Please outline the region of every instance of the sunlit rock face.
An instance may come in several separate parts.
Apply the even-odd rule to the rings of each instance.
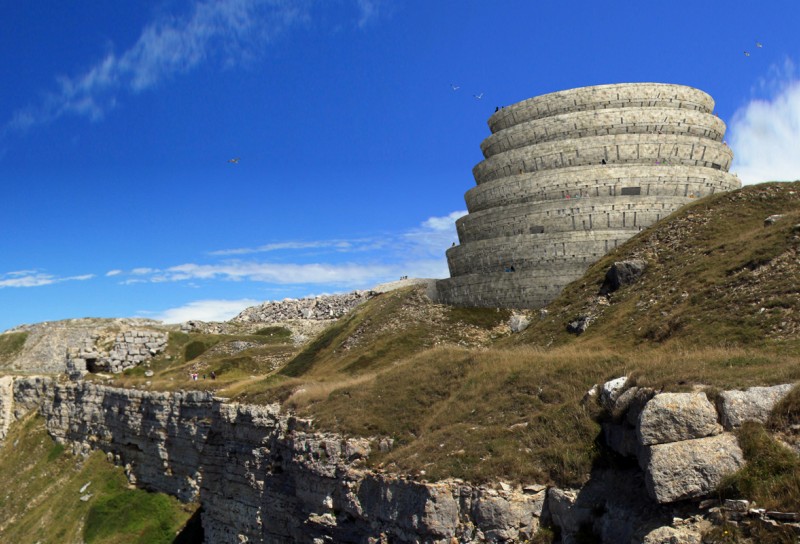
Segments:
[[[723,140],[726,126],[713,112],[714,101],[708,94],[687,86],[653,83],[635,83],[586,87],[542,95],[497,110],[487,121],[492,133],[481,145],[485,159],[472,169],[476,185],[464,195],[469,213],[456,222],[459,244],[446,251],[451,278],[437,282],[438,301],[459,306],[523,308],[540,308],[555,298],[565,285],[580,277],[591,264],[636,233],[697,198],[741,187],[739,179],[728,171],[734,154]]]

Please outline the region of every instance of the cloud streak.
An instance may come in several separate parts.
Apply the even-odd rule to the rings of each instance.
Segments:
[[[296,261],[290,263],[248,259],[230,259],[214,263],[187,263],[160,269],[145,267],[134,268],[126,274],[123,284],[177,282],[198,280],[207,281],[246,281],[279,285],[314,285],[344,288],[364,288],[403,276],[442,278],[449,275],[444,253],[457,239],[454,221],[467,211],[457,211],[441,217],[432,217],[406,232],[375,237],[345,240],[291,241],[267,243],[256,247],[218,250],[208,254],[217,257],[239,256],[283,251]],[[320,260],[319,250],[329,251],[333,258]],[[349,262],[337,262],[343,253],[349,253]],[[308,259],[310,253],[317,262],[298,262]],[[355,259],[357,252],[361,258]]]
[[[195,4],[191,12],[183,17],[162,17],[146,26],[135,43],[121,54],[110,53],[83,73],[72,77],[60,77],[57,81],[58,89],[45,95],[42,102],[17,111],[6,125],[5,130],[24,130],[52,122],[65,115],[77,115],[97,121],[116,105],[118,92],[124,91],[135,93],[145,91],[174,76],[188,72],[207,60],[216,58],[226,67],[257,58],[259,49],[292,26],[306,20],[308,2],[296,2],[281,0],[205,0]]]
[[[37,287],[70,281],[83,281],[95,278],[94,274],[88,274],[65,277],[60,277],[34,270],[26,270],[22,271],[16,271],[0,274],[0,288],[12,288]]]
[[[793,62],[787,58],[782,67],[773,67],[770,77],[758,81],[758,90],[769,95],[768,99],[753,99],[735,113],[730,124],[730,141],[735,157],[731,169],[741,178],[744,185],[769,181],[792,181],[800,179],[800,104],[800,80]]]

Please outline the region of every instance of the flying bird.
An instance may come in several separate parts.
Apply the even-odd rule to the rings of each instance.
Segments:
[[[232,164],[238,164],[240,160],[239,156],[234,158],[228,160],[228,162]]]
[[[746,51],[744,51],[744,53],[745,57],[749,57],[750,56],[750,52]]]
[[[453,91],[456,91],[460,89],[460,86],[459,86],[452,84],[451,83],[451,87]]]
[[[757,41],[756,43],[756,47],[759,48],[763,48],[763,44]]]
[[[483,98],[484,93],[479,93],[481,94],[473,95],[474,97],[475,98],[479,100]]]

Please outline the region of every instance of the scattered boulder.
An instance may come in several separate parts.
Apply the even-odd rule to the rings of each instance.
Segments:
[[[603,384],[600,390],[600,403],[608,412],[612,411],[617,400],[624,391],[628,378],[626,375],[609,381]]]
[[[703,392],[695,393],[663,393],[656,395],[646,404],[639,417],[637,430],[641,445],[650,445],[696,439],[718,434],[722,432],[722,428],[717,421],[717,413],[715,407],[707,398]]]
[[[668,503],[686,499],[706,496],[718,487],[723,477],[736,471],[744,465],[744,458],[735,436],[729,432],[714,436],[651,446],[648,451],[645,474],[646,487],[649,495],[659,503]]]
[[[510,318],[508,323],[512,333],[518,333],[523,331],[530,325],[530,321],[525,315],[514,313]]]
[[[776,215],[771,215],[767,217],[764,221],[764,226],[767,227],[772,225],[784,217],[782,214],[774,214]]]
[[[702,540],[702,535],[692,528],[688,527],[675,528],[668,526],[663,526],[655,529],[649,532],[642,537],[641,544],[701,544]]]
[[[762,423],[766,422],[773,407],[789,393],[794,386],[790,383],[771,387],[752,387],[742,391],[726,391],[720,394],[718,402],[718,407],[722,424],[727,431],[740,427],[744,421],[754,421]]]
[[[579,335],[586,331],[586,330],[593,320],[594,320],[592,316],[580,316],[568,324],[567,331],[574,334]]]
[[[635,259],[623,261],[615,262],[607,272],[599,294],[605,296],[616,291],[621,287],[635,283],[639,279],[646,269],[646,262],[641,259]]]

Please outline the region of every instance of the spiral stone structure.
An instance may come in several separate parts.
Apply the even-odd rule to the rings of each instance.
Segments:
[[[655,83],[636,83],[594,86],[562,91],[528,99],[496,111],[487,121],[492,134],[480,144],[485,159],[472,169],[476,185],[464,195],[469,213],[456,222],[459,244],[446,251],[451,278],[437,282],[438,301],[458,306],[520,308],[544,307],[570,282],[582,276],[588,266],[633,235],[696,198],[741,187],[738,177],[727,172],[734,155],[724,142],[725,124],[713,114],[714,100],[707,94],[692,87]]]

